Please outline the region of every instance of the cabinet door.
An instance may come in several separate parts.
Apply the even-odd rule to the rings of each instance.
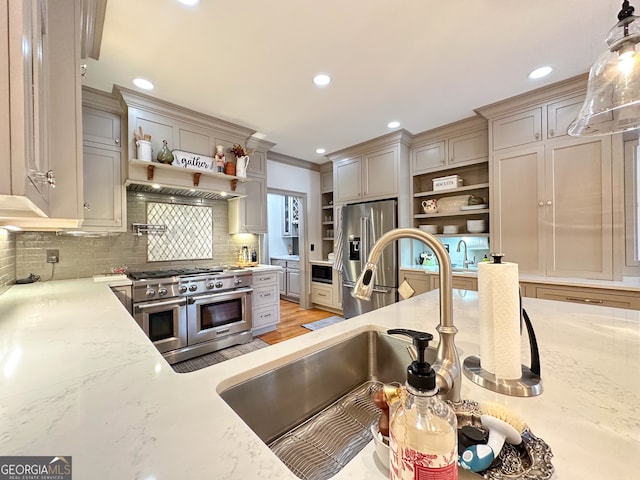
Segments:
[[[40,176],[50,170],[47,143],[47,70],[48,53],[47,22],[47,2],[41,1],[17,1],[5,2],[4,9],[8,11],[9,106],[11,146],[11,191],[1,193],[24,196],[45,214],[49,215],[49,184]]]
[[[492,163],[493,181],[491,192],[492,199],[491,204],[492,211],[491,242],[492,247],[506,255],[505,260],[519,264],[519,271],[523,273],[545,274],[544,225],[545,204],[544,199],[544,147],[535,148],[495,156]]]
[[[293,297],[300,297],[300,274],[299,270],[287,270],[287,295]]]
[[[417,174],[432,171],[439,170],[445,167],[447,162],[447,143],[443,140],[416,147],[411,149],[411,169],[413,174]]]
[[[322,305],[328,306],[332,306],[333,303],[332,286],[316,283],[318,282],[312,282],[311,287],[311,299],[312,303]]]
[[[332,192],[333,188],[333,172],[327,172],[321,174],[321,192],[324,193],[328,192]]]
[[[229,200],[229,233],[233,234],[242,233],[249,233],[258,234],[267,232],[266,219],[267,215],[266,210],[266,205],[267,201],[265,179],[258,177],[250,177],[245,184],[245,189],[246,197]]]
[[[90,107],[84,106],[82,110],[83,142],[91,142],[120,150],[121,147],[120,142],[121,127],[120,116]]]
[[[279,280],[279,291],[280,295],[286,295],[287,293],[287,286],[286,282],[287,282],[286,270],[282,270],[278,272]]]
[[[472,132],[455,136],[449,139],[448,144],[448,152],[449,158],[448,164],[453,167],[458,166],[486,162],[488,158],[488,131],[485,129],[480,131]]]
[[[612,262],[612,238],[613,234],[612,197],[611,136],[604,136],[588,139],[571,139],[547,148],[546,159],[546,192],[545,201],[547,235],[546,242],[549,253],[547,257],[546,274],[552,276],[609,279],[613,279]]]
[[[584,95],[580,95],[557,102],[552,103],[547,106],[547,138],[551,139],[566,136],[568,128],[578,115],[584,100]]]
[[[266,155],[264,152],[256,151],[250,155],[250,159],[249,164],[247,170],[248,175],[255,175],[264,176],[266,173]]]
[[[537,142],[542,141],[542,109],[539,107],[533,109],[497,119],[492,121],[492,129],[493,151]]]
[[[83,226],[112,227],[123,227],[123,188],[121,180],[121,152],[116,150],[86,146],[83,149],[84,208],[84,219]]]
[[[342,160],[334,163],[334,199],[336,203],[342,203],[361,199],[362,185],[361,181],[362,177],[362,157],[357,157],[352,159]]]
[[[381,151],[365,155],[363,159],[363,196],[369,198],[376,198],[397,195],[398,191],[399,166],[398,163],[398,150],[395,146]]]
[[[414,291],[414,296],[427,292],[431,290],[431,284],[429,275],[419,272],[409,272],[401,271],[400,274],[400,285],[405,281],[409,284]]]

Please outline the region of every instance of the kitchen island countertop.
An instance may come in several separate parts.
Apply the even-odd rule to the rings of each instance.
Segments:
[[[219,397],[218,390],[293,359],[302,352],[310,352],[370,328],[406,327],[434,332],[438,317],[438,291],[434,291],[192,373],[178,374],[169,366],[105,284],[84,279],[15,285],[0,296],[0,452],[4,455],[72,455],[74,479],[266,479],[296,478]],[[640,312],[526,298],[522,299],[536,329],[540,349],[544,394],[531,398],[510,397],[489,392],[463,378],[462,398],[500,402],[522,415],[535,434],[547,441],[554,453],[555,479],[636,479],[635,461],[640,454],[640,371]],[[455,291],[453,309],[461,358],[478,353],[477,292]],[[371,442],[334,478],[343,479],[387,479],[375,459]]]

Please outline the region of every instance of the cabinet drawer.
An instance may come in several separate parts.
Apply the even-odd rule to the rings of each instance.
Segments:
[[[287,268],[291,270],[292,269],[298,270],[300,267],[300,262],[298,261],[287,261]]]
[[[466,290],[477,291],[477,281],[475,278],[459,277],[454,276],[452,280],[452,287],[455,289],[461,289]]]
[[[271,259],[271,265],[278,266],[283,267],[281,268],[286,268],[287,264],[287,260]]]
[[[278,271],[274,271],[270,272],[262,273],[258,274],[254,273],[252,280],[254,288],[255,288],[267,285],[274,285],[278,283]]]
[[[279,289],[278,285],[274,284],[274,285],[258,287],[259,288],[254,288],[252,299],[252,303],[254,308],[261,307],[268,305],[276,304],[279,300]]]
[[[278,305],[272,305],[253,310],[253,329],[255,330],[264,327],[268,325],[273,325],[279,322]]]
[[[625,294],[605,293],[600,291],[594,292],[582,289],[545,287],[538,287],[536,290],[536,297],[542,299],[554,300],[568,302],[631,309],[640,309],[640,300],[631,294],[623,295]]]
[[[312,281],[311,294],[312,303],[330,306],[333,304],[333,291],[331,287],[321,284],[313,283]]]

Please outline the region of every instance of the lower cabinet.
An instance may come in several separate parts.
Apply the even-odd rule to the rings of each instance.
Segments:
[[[259,335],[274,330],[280,319],[279,288],[279,269],[267,270],[269,271],[254,272],[253,277],[252,311],[253,335]]]
[[[404,270],[400,269],[399,280],[401,286],[405,280],[414,291],[412,297],[435,289],[439,289],[440,276],[437,273],[409,269]],[[477,278],[469,276],[453,275],[452,280],[452,289],[477,291]]]
[[[298,260],[271,259],[271,265],[282,267],[282,269],[279,274],[279,291],[282,298],[287,300],[298,301],[300,297],[300,265]]]
[[[406,281],[409,286],[414,290],[412,297],[429,291],[433,289],[431,281],[431,276],[425,272],[410,270],[402,270],[401,268],[399,278],[399,284],[402,285]]]
[[[522,282],[521,285],[524,296],[528,297],[591,305],[595,305],[629,309],[640,310],[640,296],[638,292],[587,287],[560,285],[538,284]]]
[[[332,285],[316,282],[311,282],[311,297],[312,303],[329,307],[333,307],[333,289]]]

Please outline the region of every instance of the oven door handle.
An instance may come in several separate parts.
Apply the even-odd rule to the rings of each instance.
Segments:
[[[215,298],[232,294],[249,293],[253,292],[253,287],[240,287],[240,288],[222,291],[217,293],[206,294],[198,296],[194,296],[188,297],[188,304],[192,305],[197,301],[212,299],[216,299]]]
[[[185,299],[179,299],[177,300],[169,300],[161,302],[154,302],[143,304],[138,304],[134,306],[140,310],[151,308],[163,307],[168,306],[178,306],[187,304]]]

